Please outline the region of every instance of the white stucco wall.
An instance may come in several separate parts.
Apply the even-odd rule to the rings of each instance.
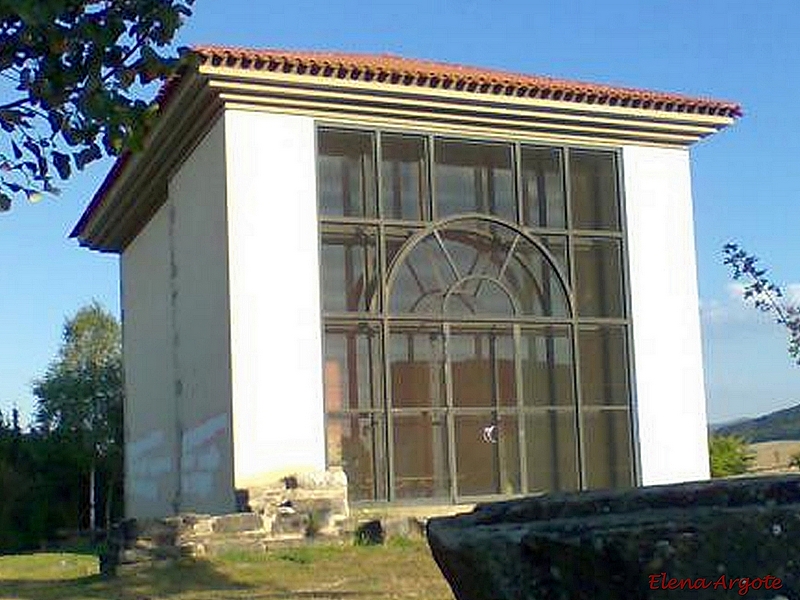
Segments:
[[[709,477],[706,408],[703,374],[689,158],[688,150],[638,147],[624,147],[623,160],[635,371],[635,415],[638,431],[641,484],[647,485],[704,479]]]
[[[235,487],[244,487],[275,476],[300,470],[325,468],[324,415],[322,392],[321,331],[314,122],[310,118],[232,110],[224,113],[227,178],[233,405]]]
[[[173,239],[174,251],[174,298],[176,398],[182,439],[180,510],[217,513],[233,511],[235,507],[232,472],[230,342],[227,255],[224,123],[220,118],[169,181],[169,201],[174,207]]]
[[[121,299],[123,318],[123,344],[126,394],[125,411],[125,508],[128,517],[152,517],[171,514],[176,481],[177,457],[176,429],[170,411],[174,411],[173,376],[173,356],[170,350],[172,325],[169,298],[170,277],[169,252],[168,209],[163,206],[123,253],[121,259]]]
[[[122,255],[122,294],[126,375],[127,515],[134,517],[164,516],[177,511],[230,512],[234,507],[231,442],[231,392],[230,379],[224,143],[223,121],[218,121],[169,181],[167,201]]]

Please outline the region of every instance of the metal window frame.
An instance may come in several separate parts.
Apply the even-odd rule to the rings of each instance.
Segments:
[[[433,410],[446,412],[450,494],[447,500],[455,504],[512,497],[529,493],[525,425],[525,414],[574,412],[578,489],[587,489],[584,435],[582,431],[583,410],[628,412],[630,483],[640,483],[640,460],[637,443],[638,429],[635,417],[636,400],[627,231],[622,156],[622,149],[599,145],[544,143],[540,140],[507,140],[469,135],[440,134],[409,128],[377,127],[365,124],[316,121],[315,133],[317,141],[321,130],[351,131],[371,134],[373,142],[372,168],[375,178],[371,185],[375,204],[375,217],[322,215],[319,209],[321,181],[317,174],[318,233],[320,257],[326,228],[368,227],[376,231],[376,260],[378,283],[378,310],[371,312],[322,313],[321,326],[323,339],[328,326],[356,326],[359,322],[378,327],[382,381],[379,385],[383,398],[378,404],[383,417],[384,468],[373,472],[383,472],[385,497],[356,501],[360,505],[389,503],[424,504],[443,499],[435,497],[397,499],[394,478],[394,415],[419,414]],[[389,297],[393,267],[404,259],[419,240],[436,231],[446,222],[470,217],[500,223],[518,231],[544,253],[566,290],[571,309],[568,317],[517,316],[510,318],[472,316],[461,318],[451,315],[393,315],[390,311]],[[448,342],[451,325],[458,327],[465,324],[483,327],[498,325],[511,328],[514,340],[517,405],[513,409],[503,408],[499,412],[516,415],[518,424],[518,463],[520,478],[520,494],[498,494],[475,496],[458,495],[454,416],[487,409],[467,409],[454,406]],[[437,218],[435,180],[436,142],[440,140],[511,146],[512,183],[515,196],[516,223],[510,223],[498,216],[480,213],[467,213]],[[423,409],[394,408],[391,401],[391,379],[389,367],[389,334],[396,325],[425,328],[438,324],[445,344],[443,351],[446,406]],[[560,325],[568,329],[571,341],[573,406],[523,407],[521,372],[519,367],[521,335],[524,327]],[[580,325],[607,325],[625,326],[627,405],[584,408],[581,398],[579,336]],[[609,238],[618,240],[621,247],[620,273],[623,313],[622,317],[583,317],[578,314],[575,293],[575,247],[581,238]],[[424,139],[426,159],[423,170],[428,193],[423,208],[423,220],[384,219],[382,147],[381,141],[384,134],[415,136]],[[599,151],[613,156],[619,230],[573,229],[570,165],[570,150]],[[521,177],[522,147],[555,148],[560,150],[566,227],[531,227],[525,224]],[[558,263],[540,240],[539,236],[557,236],[565,240],[567,269],[563,274]],[[408,236],[389,264],[387,231],[394,227],[417,230]],[[334,417],[365,411],[354,410],[331,413]],[[315,165],[319,162],[319,144],[315,146]],[[320,285],[320,307],[325,292]],[[319,260],[320,282],[324,267]],[[325,418],[326,437],[328,415],[326,411]]]

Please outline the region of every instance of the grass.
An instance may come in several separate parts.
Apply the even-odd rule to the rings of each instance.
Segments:
[[[233,552],[207,560],[187,559],[172,564],[145,566],[124,572],[114,580],[103,580],[97,573],[97,560],[91,556],[65,553],[41,553],[0,557],[0,599],[39,600],[210,600],[214,599],[249,600],[315,599],[320,600],[362,599],[367,600],[452,600],[453,596],[431,557],[424,540],[391,540],[386,546],[318,545],[276,550],[265,553]]]

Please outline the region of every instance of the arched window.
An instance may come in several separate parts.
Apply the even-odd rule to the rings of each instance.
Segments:
[[[527,315],[569,317],[571,311],[565,276],[554,258],[544,245],[508,224],[490,218],[469,216],[448,219],[413,237],[397,255],[389,269],[390,313],[425,313],[446,315],[519,316]]]

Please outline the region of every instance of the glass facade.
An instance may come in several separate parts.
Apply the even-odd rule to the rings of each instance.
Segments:
[[[615,151],[453,138],[422,134],[322,127],[318,129],[318,171],[327,456],[328,465],[341,465],[348,475],[350,499],[356,502],[411,500],[455,502],[536,492],[630,486],[633,482],[628,319],[624,270],[625,249],[618,184],[618,156]]]

